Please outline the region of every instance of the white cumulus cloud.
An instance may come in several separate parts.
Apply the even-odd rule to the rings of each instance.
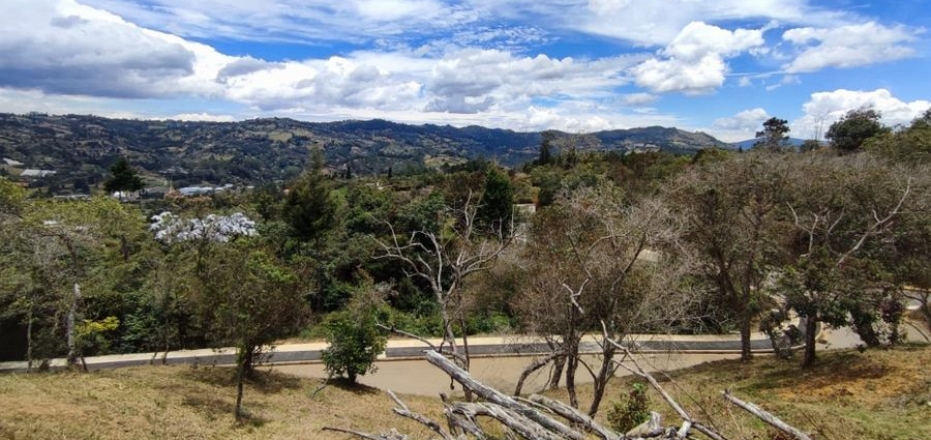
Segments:
[[[829,28],[797,28],[786,31],[782,37],[784,41],[791,43],[798,47],[800,52],[794,60],[782,67],[791,73],[815,71],[830,67],[847,68],[900,59],[914,55],[914,50],[906,44],[912,42],[916,39],[913,32],[902,26],[887,27],[873,22],[853,24]]]
[[[866,107],[873,108],[881,113],[883,123],[890,126],[908,123],[920,115],[931,106],[931,101],[925,100],[904,101],[896,97],[887,89],[878,89],[871,91],[865,91],[838,89],[838,90],[812,93],[810,99],[802,107],[804,116],[793,122],[792,126],[801,136],[812,137],[822,137],[830,125],[845,115],[848,111]]]
[[[650,59],[631,69],[637,85],[658,92],[682,92],[688,94],[701,94],[709,92],[723,85],[728,68],[725,59],[736,56],[751,49],[762,46],[765,42],[762,29],[753,30],[739,29],[731,31],[701,22],[692,22],[683,28],[667,47],[660,51],[661,58]]]
[[[756,132],[762,130],[762,123],[771,117],[765,109],[761,108],[754,108],[742,111],[732,116],[716,119],[713,123],[713,128],[707,130],[714,136],[724,141],[731,142],[737,142],[753,138]]]

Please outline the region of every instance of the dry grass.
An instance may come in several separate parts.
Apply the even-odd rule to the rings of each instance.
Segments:
[[[290,440],[352,437],[320,430],[326,426],[381,432],[392,426],[420,437],[427,437],[427,432],[417,425],[392,414],[393,402],[379,390],[362,387],[351,388],[331,385],[310,398],[319,385],[319,381],[294,378],[280,374],[263,374],[245,389],[244,406],[252,416],[247,423],[237,424],[231,416],[235,399],[235,388],[231,369],[178,367],[140,367],[83,374],[73,373],[0,376],[0,439],[133,439],[285,439]],[[440,410],[434,399],[405,395],[404,400],[415,410],[437,417]]]
[[[350,439],[348,435],[320,431],[325,425],[380,433],[390,426],[419,438],[431,437],[425,429],[391,413],[392,402],[378,389],[331,386],[311,397],[319,382],[275,374],[264,375],[246,388],[245,405],[252,417],[247,424],[236,424],[231,416],[235,393],[231,369],[180,366],[131,368],[86,374],[0,375],[0,439],[282,439],[293,440],[327,438]],[[907,347],[887,350],[822,353],[816,368],[801,371],[796,363],[761,357],[746,365],[736,361],[718,361],[678,372],[662,379],[666,387],[701,420],[712,423],[732,439],[779,439],[767,426],[724,403],[719,391],[728,389],[741,398],[753,401],[820,439],[931,440],[931,347]],[[442,421],[439,399],[411,396],[403,397],[412,409]],[[628,388],[627,378],[614,381],[607,394],[601,413]],[[651,398],[654,407],[663,410],[666,421],[677,420],[654,393]],[[587,402],[592,389],[582,386],[580,400]],[[555,397],[565,399],[565,393],[555,393]]]
[[[861,353],[855,350],[819,354],[819,361],[813,369],[803,370],[798,367],[798,360],[786,362],[770,357],[759,357],[749,364],[736,361],[717,361],[676,372],[662,379],[664,386],[699,419],[714,424],[731,439],[780,439],[773,430],[722,400],[720,393],[726,389],[741,398],[758,404],[788,422],[811,434],[815,439],[834,440],[860,439],[903,440],[931,440],[931,346],[909,346],[889,350],[871,350]],[[679,421],[655,392],[650,395],[652,406],[664,413],[664,421]],[[627,378],[614,382],[607,394],[606,400],[616,399],[630,388]],[[587,386],[580,401],[587,402],[591,391]],[[604,414],[611,403],[605,403],[600,414]]]

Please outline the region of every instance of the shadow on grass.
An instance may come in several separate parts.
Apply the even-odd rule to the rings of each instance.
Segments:
[[[299,389],[301,385],[301,379],[296,377],[273,371],[264,371],[256,370],[246,378],[245,384],[256,391],[265,394],[272,394],[280,392],[286,389]],[[236,369],[231,367],[200,367],[189,369],[183,373],[183,377],[199,382],[218,387],[236,387]]]
[[[840,353],[832,353],[828,356],[822,355],[811,368],[803,369],[795,362],[775,361],[783,364],[774,366],[762,374],[758,374],[756,388],[763,389],[774,389],[803,386],[809,388],[818,388],[867,379],[878,379],[884,377],[892,371],[889,366],[864,356],[856,352],[844,352]]]
[[[233,403],[217,398],[208,397],[198,394],[188,394],[183,397],[181,404],[192,408],[196,411],[204,415],[207,420],[212,421],[227,419],[233,417],[235,408]],[[240,427],[262,427],[268,420],[250,413],[245,408],[241,419],[236,422]]]
[[[383,393],[384,391],[380,389],[359,383],[354,383],[344,378],[332,378],[325,382],[327,386],[332,386],[344,391],[352,393],[356,395],[370,395]]]

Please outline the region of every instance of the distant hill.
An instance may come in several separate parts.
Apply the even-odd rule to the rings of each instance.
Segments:
[[[738,142],[732,143],[733,148],[741,148],[745,150],[752,148],[759,139],[754,138]],[[793,138],[790,137],[788,140],[788,144],[795,147],[799,147],[806,141],[805,139]]]
[[[113,119],[82,115],[58,116],[32,113],[26,115],[0,114],[0,158],[22,163],[21,168],[5,164],[0,171],[16,176],[24,169],[51,170],[56,172],[53,178],[66,185],[95,185],[108,176],[110,164],[125,155],[132,165],[151,178],[171,179],[176,185],[235,183],[255,183],[294,177],[303,169],[312,149],[318,146],[324,150],[329,167],[335,171],[351,167],[355,175],[383,173],[391,166],[396,174],[409,167],[438,166],[444,163],[456,163],[480,156],[513,166],[533,159],[537,154],[542,134],[473,126],[458,128],[450,126],[402,124],[381,120],[316,123],[277,118],[224,123],[212,122]],[[728,148],[726,144],[706,134],[661,127],[606,131],[576,137],[583,140],[579,148],[625,151],[655,149],[679,153],[693,153],[699,149],[712,146]],[[565,144],[574,143],[575,136],[558,132]]]

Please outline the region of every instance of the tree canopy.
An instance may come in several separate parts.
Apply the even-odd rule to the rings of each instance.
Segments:
[[[130,164],[125,157],[122,157],[112,165],[111,170],[112,175],[104,184],[104,189],[109,193],[117,192],[124,193],[139,191],[144,187],[144,183]]]
[[[843,117],[830,126],[825,136],[831,142],[833,147],[844,154],[858,151],[869,138],[892,131],[880,122],[881,116],[880,112],[871,108],[852,109]]]

